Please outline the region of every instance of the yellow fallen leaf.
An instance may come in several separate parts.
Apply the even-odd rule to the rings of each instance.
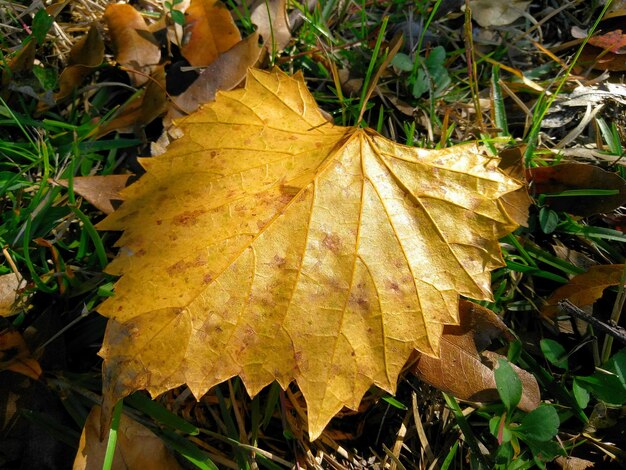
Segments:
[[[506,213],[500,198],[521,185],[497,169],[497,161],[469,145],[434,151],[398,145],[369,129],[334,126],[323,117],[300,75],[290,77],[281,72],[249,71],[245,89],[217,93],[217,99],[180,123],[184,134],[164,155],[142,161],[148,173],[121,193],[125,203],[98,226],[104,230],[124,230],[120,252],[107,271],[122,276],[115,286],[116,294],[98,308],[110,320],[100,355],[104,358],[105,417],[117,399],[144,387],[154,396],[185,382],[197,398],[223,380],[239,375],[251,396],[276,379],[283,388],[295,379],[307,402],[310,437],[316,438],[333,415],[344,406],[354,409],[372,383],[393,394],[399,373],[414,349],[436,356],[444,324],[458,323],[459,294],[478,299],[491,299],[490,271],[503,264],[497,240],[517,226]]]

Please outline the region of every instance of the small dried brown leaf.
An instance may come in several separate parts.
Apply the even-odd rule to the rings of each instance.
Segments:
[[[181,468],[174,457],[167,449],[162,440],[146,427],[141,424],[122,414],[118,431],[118,439],[112,466],[112,470],[177,470]],[[88,416],[80,439],[79,446],[73,465],[73,470],[99,470],[103,468],[104,458],[108,441],[105,436],[100,436],[100,420],[101,408],[95,405]]]
[[[626,71],[626,61],[623,54],[617,54],[606,50],[600,47],[594,46],[588,43],[586,44],[581,53],[577,62],[577,66],[581,66],[587,69],[590,68],[596,70],[619,72]]]
[[[103,17],[108,26],[116,53],[115,56],[118,63],[129,69],[129,75],[133,84],[138,86],[147,82],[152,68],[158,64],[161,57],[160,48],[156,40],[148,28],[141,14],[134,8],[127,4],[110,4],[106,9]],[[133,70],[140,73],[132,73]]]
[[[104,176],[73,177],[73,191],[83,197],[95,207],[106,214],[110,214],[115,210],[111,201],[121,200],[119,193],[125,186],[130,175],[108,175]],[[57,182],[64,187],[68,187],[68,180],[62,179]]]
[[[155,119],[166,111],[168,103],[165,87],[165,71],[163,66],[157,66],[154,71],[143,93],[135,98],[117,111],[113,118],[102,126],[96,129],[96,135],[99,138],[113,131],[126,132],[131,132],[136,131],[152,122]]]
[[[482,27],[501,26],[511,24],[523,15],[531,2],[523,0],[512,0],[508,1],[496,0],[470,0],[469,4],[471,9],[473,19]]]
[[[16,300],[17,292],[20,283],[16,275],[10,272],[9,274],[0,275],[0,317],[12,315],[13,311],[13,306]]]
[[[20,75],[31,71],[34,64],[36,49],[36,42],[32,40],[29,41],[19,50],[15,54],[8,62],[8,67],[0,70],[2,79],[1,78],[2,87],[0,91],[3,98],[7,97],[9,93],[6,88],[9,83],[19,77]]]
[[[547,300],[547,304],[542,310],[542,314],[549,318],[554,318],[559,314],[558,302],[567,299],[575,305],[581,308],[592,304],[602,296],[605,289],[612,286],[616,286],[620,284],[624,268],[624,264],[616,264],[612,265],[603,265],[593,266],[585,273],[576,276],[571,279],[569,283],[560,287],[553,292]]]
[[[64,69],[59,78],[59,92],[55,94],[55,101],[58,102],[70,96],[75,88],[80,85],[86,76],[102,63],[104,56],[104,42],[96,26],[92,24],[87,34],[76,43],[70,52],[68,66]]]
[[[626,34],[623,34],[621,28],[602,35],[597,35],[590,38],[588,44],[601,48],[615,54],[626,54]]]
[[[251,8],[251,22],[257,26],[257,31],[263,39],[266,46],[270,52],[278,52],[285,48],[291,39],[291,33],[286,13],[286,0],[256,0]]]
[[[588,216],[600,213],[611,212],[626,203],[626,182],[618,174],[606,171],[598,167],[589,164],[568,163],[545,167],[532,168],[527,170],[527,178],[534,193],[538,195],[544,195],[544,203],[552,209],[558,211],[564,211],[574,215],[583,216]],[[570,190],[584,190],[592,189],[615,190],[618,194],[602,196],[573,196],[551,197],[550,194],[557,194]]]
[[[206,66],[216,60],[219,55],[237,44],[241,39],[241,35],[229,11],[222,2],[214,0],[192,0],[190,6],[186,11],[185,36],[190,39],[181,46],[181,53],[192,66]]]
[[[37,360],[33,358],[21,334],[10,327],[0,331],[0,371],[5,370],[9,370],[26,376],[34,380],[38,380],[42,373],[42,370]]]
[[[170,109],[169,118],[175,118],[181,116],[181,111],[185,113],[191,113],[199,108],[203,104],[213,101],[218,90],[231,90],[244,80],[248,69],[256,63],[262,50],[258,45],[259,34],[255,32],[222,54],[212,63],[207,67],[187,90],[173,100],[176,106]]]
[[[559,466],[562,470],[584,470],[595,467],[595,463],[589,460],[584,459],[576,457],[569,456],[565,457],[563,456],[559,456],[555,459],[554,463]]]
[[[500,355],[490,351],[479,352],[496,337],[502,335],[509,339],[513,338],[500,318],[490,310],[468,301],[461,301],[459,306],[460,324],[456,326],[445,325],[440,345],[440,357],[436,358],[421,354],[411,369],[418,377],[433,386],[464,400],[485,402],[498,400],[494,371]],[[521,410],[530,411],[540,404],[540,394],[538,385],[532,374],[512,364],[515,371],[522,381],[523,389],[522,398],[518,406]]]

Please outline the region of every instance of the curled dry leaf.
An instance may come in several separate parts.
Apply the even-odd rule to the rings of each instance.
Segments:
[[[595,35],[589,39],[588,44],[598,47],[615,54],[626,54],[626,34],[623,34],[621,28],[602,35]]]
[[[162,440],[146,427],[123,414],[122,414],[118,430],[116,447],[112,466],[112,470],[177,470],[181,468],[174,457],[167,449]],[[99,427],[101,410],[100,406],[95,405],[87,417],[81,436],[78,449],[73,466],[73,470],[102,470],[108,441],[105,436],[101,436]]]
[[[597,468],[595,462],[588,460],[576,457],[570,456],[557,456],[554,462],[561,470],[585,470],[591,468]]]
[[[368,129],[334,126],[320,113],[300,74],[291,78],[280,71],[266,72],[250,69],[244,89],[218,93],[217,99],[180,123],[184,134],[164,155],[142,161],[148,172],[123,192],[124,204],[98,225],[101,230],[125,230],[118,243],[124,248],[106,270],[121,277],[115,287],[116,293],[97,309],[110,319],[102,348],[105,418],[118,398],[145,387],[153,396],[185,382],[197,398],[217,384],[239,374],[251,396],[275,380],[283,387],[295,380],[307,402],[309,435],[315,439],[343,405],[356,410],[364,393],[374,384],[393,394],[400,371],[415,348],[429,355],[438,355],[443,325],[458,323],[459,293],[476,299],[491,299],[490,271],[503,265],[498,239],[518,227],[502,207],[500,198],[521,185],[497,169],[497,161],[478,152],[474,144],[433,151],[399,145]]]
[[[608,287],[619,285],[623,274],[624,264],[616,264],[614,265],[603,265],[591,266],[587,272],[573,277],[570,282],[556,289],[549,297],[546,304],[542,310],[542,314],[547,317],[553,319],[559,314],[559,309],[558,305],[559,301],[567,299],[575,305],[582,308],[591,305],[603,295],[604,290]]]
[[[168,103],[165,85],[165,73],[164,66],[156,66],[150,78],[150,80],[141,94],[138,95],[118,110],[110,120],[94,129],[94,134],[99,138],[111,132],[116,130],[120,132],[130,132],[137,131],[151,122],[166,111]]]
[[[229,11],[222,2],[214,0],[192,0],[190,6],[186,11],[185,30],[185,38],[189,38],[181,46],[181,53],[192,66],[206,66],[213,62],[220,54],[228,50],[241,40],[241,35]]]
[[[8,67],[4,67],[0,70],[1,76],[1,83],[0,96],[4,99],[8,98],[9,92],[8,85],[14,80],[20,77],[21,74],[29,73],[32,70],[34,63],[36,51],[36,41],[30,40],[23,45],[8,62]]]
[[[438,358],[420,355],[411,369],[420,379],[463,400],[486,402],[498,400],[494,370],[501,355],[490,351],[481,352],[498,336],[503,336],[510,341],[512,336],[503,322],[494,312],[479,305],[463,300],[460,303],[460,325],[445,325],[440,344],[440,354]],[[540,405],[540,394],[539,387],[533,375],[513,364],[512,366],[522,382],[522,397],[518,407],[525,411],[530,411]]]
[[[203,104],[213,101],[218,90],[230,90],[234,88],[245,79],[248,68],[253,66],[257,61],[262,50],[258,45],[259,34],[255,32],[222,54],[202,72],[186,91],[174,99],[175,106],[170,107],[169,116],[170,120],[179,116],[183,113],[191,113],[195,111]]]
[[[34,380],[38,380],[42,373],[42,370],[37,360],[33,358],[21,334],[17,331],[11,328],[6,328],[0,331],[0,371],[5,370],[9,370],[26,376]]]
[[[598,29],[604,34],[597,34],[590,38],[588,42],[584,47],[577,62],[577,65],[597,70],[620,72],[626,71],[626,34],[624,34],[624,17],[626,14],[626,10],[613,8],[618,2],[614,1],[604,17]]]
[[[470,0],[469,4],[473,18],[481,27],[504,26],[512,23],[525,14],[526,10],[532,1],[518,0],[503,1],[501,0]]]
[[[148,81],[148,77],[155,66],[159,63],[161,56],[160,48],[155,38],[149,30],[141,14],[130,5],[119,3],[108,5],[104,13],[103,17],[107,24],[115,50],[115,57],[118,63],[127,68],[132,83],[136,86],[140,86]]]
[[[286,11],[287,0],[256,0],[250,10],[250,16],[252,23],[257,26],[257,31],[262,38],[266,47],[271,53],[275,53],[284,49],[288,44],[291,38],[291,31],[289,27]]]
[[[589,164],[567,163],[552,166],[531,168],[527,170],[527,178],[531,185],[531,189],[535,194],[544,196],[543,202],[552,209],[558,211],[564,211],[574,215],[583,216],[588,216],[600,213],[611,212],[626,203],[626,182],[618,174],[606,171],[598,167]],[[554,196],[567,191],[578,190],[594,190],[592,189],[611,190],[617,193],[612,195],[582,195],[575,193],[569,193],[572,195]]]
[[[13,306],[16,301],[17,293],[20,283],[16,275],[12,273],[0,275],[0,317],[5,316],[9,316],[13,314]]]
[[[104,54],[104,42],[95,24],[91,24],[87,34],[77,42],[71,50],[69,56],[68,64],[59,77],[59,92],[55,94],[55,101],[58,102],[70,96],[76,87],[80,85],[87,75],[103,62]]]
[[[121,200],[120,192],[125,186],[130,175],[108,175],[104,176],[73,177],[73,191],[77,194],[83,197],[94,206],[106,214],[111,214],[114,210],[112,202]],[[61,186],[68,187],[68,180],[64,179],[57,181]]]

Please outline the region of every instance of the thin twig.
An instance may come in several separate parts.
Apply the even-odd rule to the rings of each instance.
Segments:
[[[559,308],[565,313],[580,319],[589,323],[606,334],[626,344],[626,330],[623,328],[615,324],[606,323],[585,312],[568,300],[566,299],[558,302]]]

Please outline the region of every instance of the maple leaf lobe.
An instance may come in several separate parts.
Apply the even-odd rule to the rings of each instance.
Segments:
[[[498,198],[520,186],[497,169],[495,160],[482,156],[473,145],[433,151],[397,145],[371,130],[336,126],[324,120],[300,75],[292,78],[279,71],[250,71],[245,89],[219,93],[216,101],[180,123],[185,135],[160,156],[144,161],[148,173],[123,193],[125,203],[99,225],[100,229],[125,230],[118,244],[126,249],[110,264],[109,271],[122,276],[116,285],[116,295],[103,302],[98,311],[111,318],[102,351],[106,393],[110,401],[142,387],[156,395],[185,382],[198,398],[214,385],[239,374],[251,396],[276,379],[284,388],[295,379],[307,401],[310,436],[317,437],[327,423],[344,405],[355,409],[372,383],[393,393],[399,373],[414,349],[437,356],[443,325],[457,323],[459,293],[477,299],[491,299],[489,271],[503,264],[497,239],[516,228]],[[167,198],[158,200],[156,188],[163,188]]]

